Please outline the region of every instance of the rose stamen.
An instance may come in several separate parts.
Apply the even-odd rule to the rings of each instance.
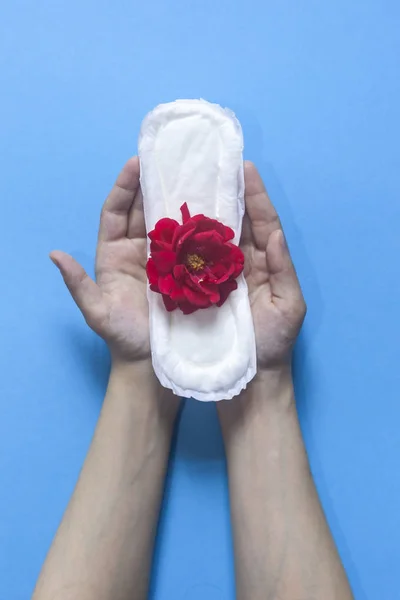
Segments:
[[[198,270],[204,269],[203,268],[205,264],[205,260],[200,256],[196,254],[188,254],[186,260],[187,263],[189,267],[195,271],[200,271]]]

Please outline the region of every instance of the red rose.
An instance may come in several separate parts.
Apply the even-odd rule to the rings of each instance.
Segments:
[[[183,225],[170,218],[163,218],[157,222],[154,229],[148,235],[151,241],[150,248],[151,255],[146,268],[151,290],[161,294],[167,311],[172,311],[178,308],[185,314],[189,314],[201,308],[207,308],[213,305],[220,306],[224,303],[231,292],[237,288],[236,279],[243,270],[244,256],[239,247],[230,242],[234,235],[234,231],[220,222],[200,214],[191,217],[186,203],[181,206]]]

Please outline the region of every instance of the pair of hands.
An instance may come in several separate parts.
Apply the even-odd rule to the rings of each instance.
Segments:
[[[106,341],[110,349],[113,361],[131,362],[150,358],[150,342],[149,338],[146,263],[146,235],[142,196],[139,180],[140,170],[138,157],[133,157],[126,163],[104,204],[101,214],[96,260],[96,282],[89,277],[81,266],[69,255],[60,251],[53,251],[49,256],[59,269],[72,296],[90,327]],[[245,275],[248,286],[256,337],[257,354],[259,371],[289,365],[292,348],[304,318],[306,309],[300,286],[290,256],[278,216],[270,201],[258,171],[252,163],[244,162],[246,211],[240,245],[245,255]]]

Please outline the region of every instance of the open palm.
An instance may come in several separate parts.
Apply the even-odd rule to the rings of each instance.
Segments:
[[[135,157],[127,162],[120,174],[102,209],[96,257],[96,282],[91,279],[80,265],[69,255],[60,251],[53,251],[50,256],[59,269],[70,292],[90,327],[106,340],[114,356],[130,359],[141,359],[150,357],[150,343],[149,338],[146,265],[146,234],[143,210],[143,202],[139,181],[139,160]],[[267,368],[288,360],[293,345],[305,315],[305,304],[293,265],[286,245],[278,215],[271,203],[257,169],[249,162],[245,162],[245,193],[246,211],[240,245],[245,255],[245,271],[256,336],[258,362],[261,368]]]
[[[269,198],[259,173],[253,164],[245,161],[245,196],[246,212],[243,223],[242,235],[240,244],[245,256],[245,275],[248,286],[255,330],[258,362],[261,368],[273,367],[290,359],[291,351],[305,315],[305,304],[296,274],[285,240],[279,218]]]
[[[146,235],[143,211],[143,204],[139,181],[139,159],[135,157],[127,162],[120,174],[102,209],[96,257],[96,282],[91,279],[80,265],[69,255],[60,251],[53,251],[50,256],[61,272],[70,292],[90,327],[106,340],[113,355],[129,359],[142,359],[150,356],[150,348],[148,318],[146,263]]]

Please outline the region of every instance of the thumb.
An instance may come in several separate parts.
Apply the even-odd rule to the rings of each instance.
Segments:
[[[272,296],[274,301],[284,301],[287,308],[306,310],[301,289],[285,238],[282,230],[279,229],[272,232],[268,239],[266,251],[267,265],[270,277]]]
[[[103,296],[99,287],[76,260],[68,254],[58,250],[50,252],[50,258],[59,270],[70,293],[89,325],[93,328],[93,324],[100,321],[104,312],[103,300]]]

